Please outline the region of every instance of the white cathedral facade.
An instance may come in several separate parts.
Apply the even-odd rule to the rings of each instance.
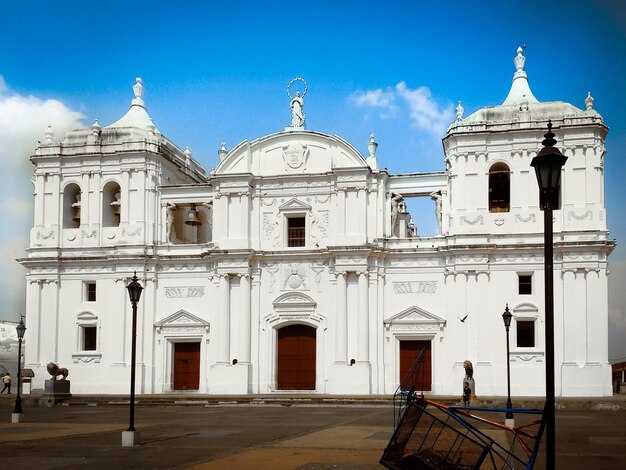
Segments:
[[[512,314],[510,359],[512,395],[539,396],[545,395],[543,225],[534,170],[530,167],[551,118],[559,148],[568,158],[561,178],[561,210],[554,212],[556,396],[610,396],[611,370],[608,361],[607,258],[615,245],[608,237],[604,199],[604,142],[608,130],[589,95],[583,110],[564,102],[539,102],[530,91],[522,51],[518,49],[511,91],[501,105],[484,108],[464,118],[462,106],[443,139],[445,162],[440,172],[393,174],[378,167],[373,134],[365,156],[340,137],[304,129],[303,95],[292,98],[292,127],[219,152],[219,164],[209,173],[156,129],[146,110],[141,80],[137,78],[130,110],[114,124],[71,131],[57,142],[50,128],[33,156],[34,219],[27,256],[19,260],[26,269],[26,367],[34,370],[33,388],[42,388],[49,361],[69,369],[72,393],[126,394],[129,388],[132,309],[125,286],[135,271],[144,289],[137,309],[137,393],[262,394],[303,392],[325,394],[392,394],[419,351],[425,349],[423,389],[434,395],[461,395],[465,359],[473,362],[477,396],[506,395],[506,338],[501,314],[507,304]],[[429,237],[419,236],[406,209],[409,198],[431,199],[439,234]]]

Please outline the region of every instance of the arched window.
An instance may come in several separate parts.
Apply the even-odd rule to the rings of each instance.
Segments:
[[[102,227],[116,227],[120,225],[121,203],[120,201],[121,197],[121,192],[119,184],[115,182],[109,182],[104,186],[102,199],[103,203],[102,212]]]
[[[489,212],[509,212],[510,208],[510,169],[505,163],[496,163],[489,169]]]
[[[62,222],[63,228],[79,228],[81,221],[81,191],[79,186],[74,183],[70,183],[65,188],[63,194],[63,220]]]

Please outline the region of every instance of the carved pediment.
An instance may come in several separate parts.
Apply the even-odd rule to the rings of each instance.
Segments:
[[[274,300],[273,305],[275,310],[289,310],[310,311],[314,310],[317,304],[311,297],[301,292],[292,292],[287,292],[278,297]]]
[[[311,206],[301,201],[296,198],[293,198],[278,207],[279,211],[311,211]]]
[[[154,324],[158,334],[162,329],[175,330],[180,330],[184,328],[187,332],[189,328],[207,331],[208,333],[210,324],[206,321],[184,310],[179,310],[179,311]]]
[[[438,316],[416,306],[411,306],[403,311],[385,320],[384,323],[387,329],[394,327],[400,327],[407,325],[412,325],[416,329],[422,328],[431,330],[433,327],[437,327],[441,329],[445,326],[446,320]]]

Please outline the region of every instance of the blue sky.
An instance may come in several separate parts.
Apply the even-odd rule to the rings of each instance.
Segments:
[[[28,234],[32,216],[29,156],[49,123],[60,137],[66,128],[89,124],[97,117],[103,126],[113,122],[128,110],[135,76],[143,79],[149,113],[163,134],[182,148],[189,144],[195,158],[209,170],[217,163],[217,150],[223,138],[230,149],[243,139],[252,139],[283,129],[291,120],[285,86],[295,76],[305,77],[310,87],[304,102],[308,128],[342,136],[366,155],[370,131],[377,133],[379,164],[393,172],[443,170],[441,139],[445,132],[440,123],[452,118],[456,101],[461,100],[467,116],[483,106],[500,104],[508,93],[514,68],[512,60],[518,45],[526,44],[526,68],[534,95],[541,101],[563,100],[582,108],[589,90],[610,131],[606,146],[606,202],[611,236],[626,242],[626,197],[622,182],[626,173],[624,154],[626,147],[626,2],[599,1],[503,1],[309,2],[121,2],[36,1],[3,2],[0,24],[0,158],[6,171],[0,178],[0,214],[5,222],[0,237],[1,267],[8,270]],[[0,318],[14,319],[22,311],[23,283],[17,275],[0,281]],[[611,301],[613,329],[626,332],[626,294],[613,286]],[[613,278],[626,280],[626,249],[621,242],[611,257]],[[394,107],[370,106],[358,98],[375,91],[394,98]],[[626,357],[626,345],[613,338],[611,357]],[[427,223],[419,230],[426,234],[435,228]],[[429,128],[423,121],[436,123]]]

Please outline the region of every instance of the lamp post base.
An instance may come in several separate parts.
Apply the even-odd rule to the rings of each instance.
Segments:
[[[505,426],[512,428],[515,426],[515,419],[513,418],[505,418]]]
[[[122,447],[136,446],[140,444],[140,431],[122,431]]]
[[[11,422],[14,423],[20,423],[21,421],[21,419],[22,413],[12,413],[12,417]]]

